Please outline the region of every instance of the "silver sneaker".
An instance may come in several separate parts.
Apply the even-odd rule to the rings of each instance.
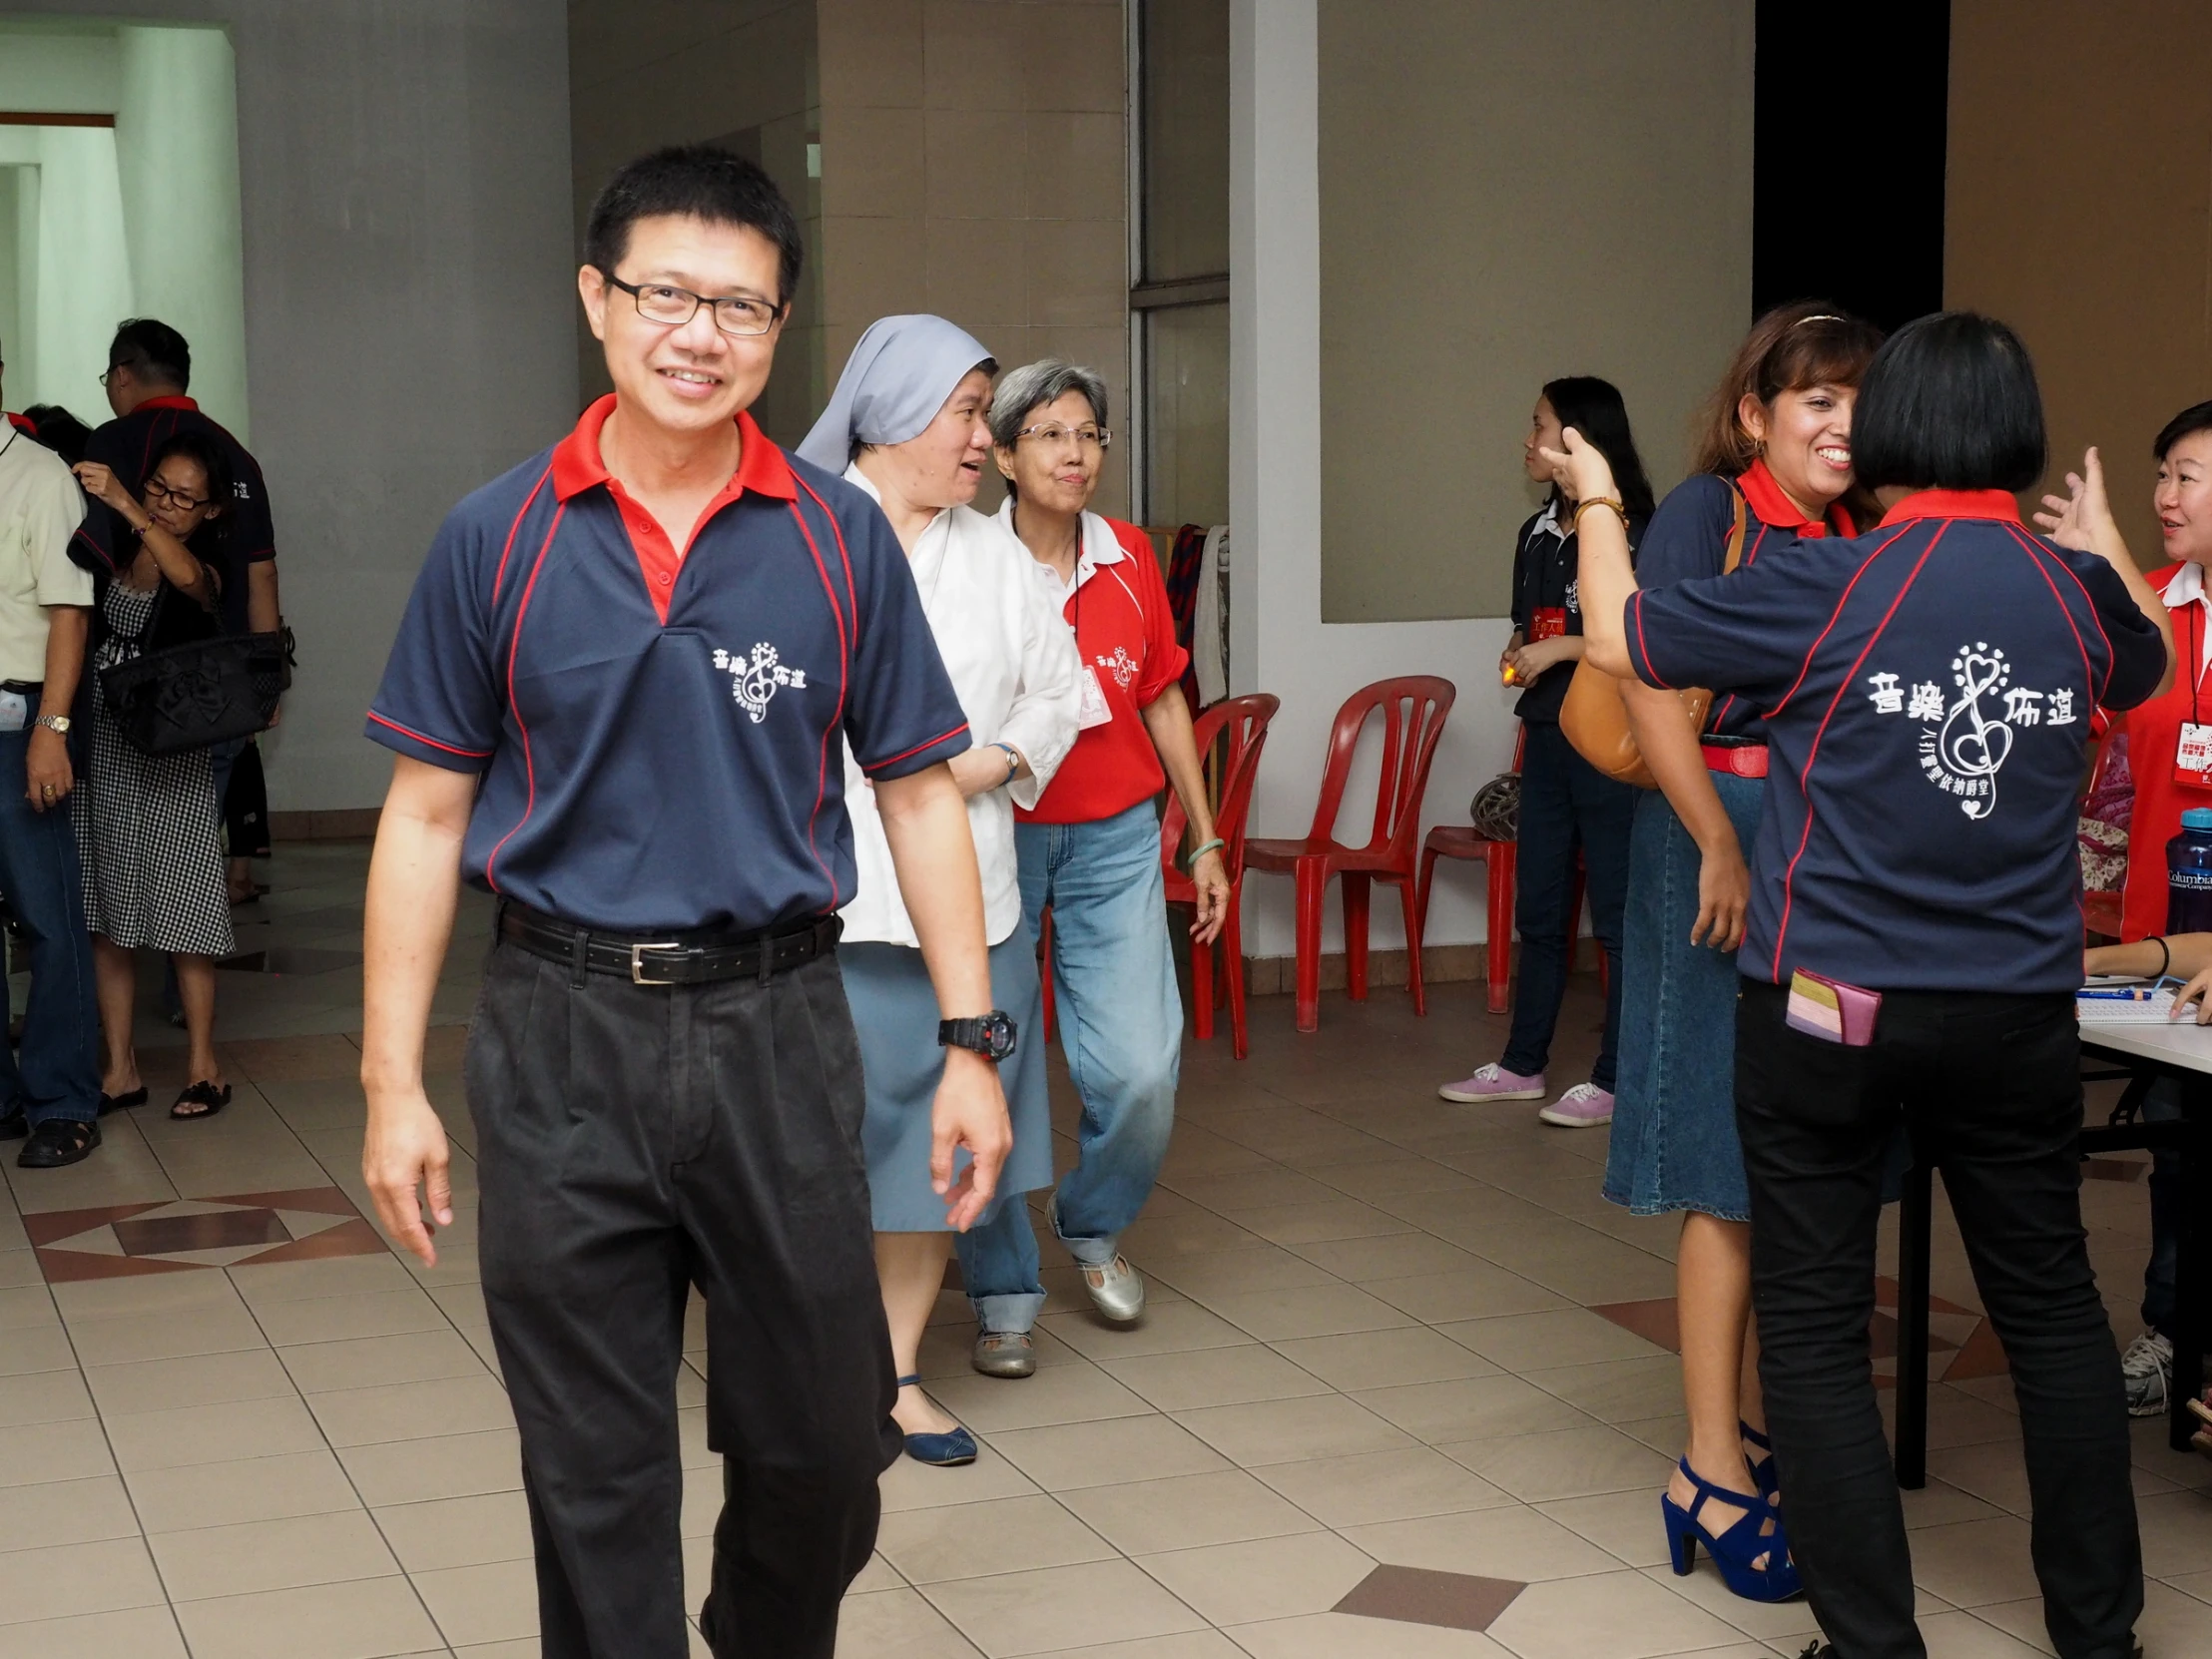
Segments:
[[[1078,1261],[1086,1290],[1098,1313],[1109,1322],[1122,1325],[1134,1324],[1142,1317],[1145,1303],[1145,1289],[1141,1276],[1118,1252],[1110,1264],[1102,1267]],[[1057,1224],[1057,1193],[1047,1203],[1047,1221],[1056,1238],[1060,1236]]]
[[[2171,1340],[2147,1328],[2129,1346],[2122,1356],[2122,1367],[2128,1409],[2131,1416],[2150,1417],[2164,1414],[2169,1410],[2173,1355]]]

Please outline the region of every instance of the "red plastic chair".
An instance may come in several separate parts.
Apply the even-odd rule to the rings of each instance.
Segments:
[[[1421,810],[1433,754],[1456,693],[1450,682],[1433,676],[1407,676],[1375,683],[1355,693],[1338,711],[1312,829],[1303,839],[1248,839],[1246,868],[1290,872],[1296,879],[1297,1027],[1304,1033],[1318,1029],[1323,902],[1330,877],[1342,878],[1349,995],[1357,1002],[1367,995],[1370,891],[1374,879],[1388,881],[1400,890],[1408,950],[1408,986],[1416,1013],[1426,1013],[1421,970],[1416,864]],[[1362,847],[1338,843],[1332,837],[1362,729],[1379,709],[1383,721],[1383,749],[1371,838]]]
[[[1246,846],[1246,820],[1269,725],[1280,706],[1280,699],[1269,693],[1227,699],[1208,708],[1194,723],[1197,748],[1202,757],[1227,733],[1214,832],[1224,840],[1223,857],[1231,887],[1228,914],[1218,937],[1220,967],[1226,971],[1234,1057],[1247,1058],[1246,992],[1241,953],[1241,898]],[[1171,791],[1161,825],[1161,858],[1168,903],[1196,903],[1195,884],[1178,859],[1188,824],[1180,801]],[[1192,940],[1190,949],[1196,1037],[1204,1041],[1214,1034],[1216,945]]]

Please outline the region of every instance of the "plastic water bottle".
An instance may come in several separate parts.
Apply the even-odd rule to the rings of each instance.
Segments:
[[[2170,894],[2165,928],[2168,934],[2212,931],[2212,809],[2192,808],[2181,814],[2181,831],[2166,843]]]

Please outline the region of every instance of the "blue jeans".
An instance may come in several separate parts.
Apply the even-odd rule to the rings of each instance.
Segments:
[[[82,880],[69,801],[43,813],[33,812],[25,796],[28,732],[0,733],[0,896],[30,939],[31,987],[19,1060],[0,1036],[0,1114],[22,1111],[33,1126],[52,1118],[90,1122],[97,1117],[100,1092],[99,1026],[91,941],[83,908]],[[0,975],[0,1030],[10,1015],[5,977]]]
[[[1172,1131],[1183,1021],[1159,859],[1159,823],[1148,801],[1106,820],[1070,825],[1019,824],[1016,832],[1024,923],[1034,941],[1046,906],[1052,910],[1052,972],[1058,1025],[1070,1076],[1081,1101],[1077,1165],[1058,1184],[1055,1207],[1058,1236],[1076,1262],[1090,1267],[1112,1264],[1119,1235],[1135,1220],[1153,1189]],[[1027,1331],[1045,1303],[1037,1245],[1025,1204],[1005,1204],[994,1218],[956,1239],[964,1282],[982,1328],[999,1332]]]
[[[1573,909],[1576,852],[1582,852],[1596,941],[1610,961],[1604,1032],[1590,1081],[1608,1094],[1614,1090],[1624,977],[1620,957],[1630,858],[1630,833],[1640,791],[1605,777],[1574,751],[1556,724],[1529,722],[1522,765],[1516,866],[1516,915],[1521,939],[1519,976],[1509,1040],[1501,1063],[1506,1070],[1528,1077],[1544,1073],[1567,979],[1567,947],[1579,920]]]

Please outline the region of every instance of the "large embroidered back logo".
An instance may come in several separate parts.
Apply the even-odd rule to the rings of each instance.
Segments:
[[[1921,681],[1907,687],[1896,673],[1877,673],[1868,677],[1868,697],[1877,715],[1898,715],[1923,724],[1918,746],[1920,768],[1930,783],[1953,798],[1968,820],[1984,820],[1996,809],[1998,777],[2022,728],[2067,726],[2077,723],[2074,691],[2067,687],[2047,692],[2012,686],[2012,667],[2001,648],[1978,642],[1961,646],[1949,664],[1955,697],[1947,698],[1938,681]]]
[[[712,660],[716,668],[729,673],[732,678],[734,698],[753,723],[760,724],[765,720],[770,703],[780,688],[806,689],[806,671],[783,665],[776,648],[767,642],[754,645],[749,656],[718,649],[714,651]]]

